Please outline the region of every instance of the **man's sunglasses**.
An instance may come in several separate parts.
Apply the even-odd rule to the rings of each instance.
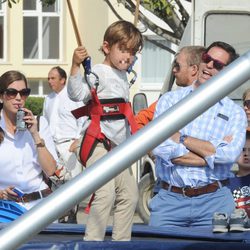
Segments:
[[[246,100],[243,102],[243,106],[248,108],[249,110],[250,108],[250,100]]]
[[[208,63],[212,61],[213,61],[213,67],[217,70],[219,71],[223,69],[224,65],[225,66],[227,65],[218,60],[213,58],[208,54],[207,53],[203,53],[202,56],[202,61],[207,64]]]
[[[180,64],[176,61],[174,61],[173,64],[173,68],[177,69],[176,70],[176,71],[180,71]]]
[[[30,95],[31,89],[27,88],[25,88],[19,91],[13,88],[7,88],[4,92],[4,93],[8,98],[13,99],[18,95],[16,94],[21,94],[19,95],[23,98],[27,98]]]

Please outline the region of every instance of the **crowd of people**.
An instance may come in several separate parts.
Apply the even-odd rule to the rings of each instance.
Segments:
[[[56,174],[58,178],[71,179],[83,171],[129,137],[133,133],[164,112],[194,91],[236,59],[238,55],[232,46],[224,42],[214,42],[206,48],[199,46],[188,46],[181,48],[175,57],[172,70],[179,88],[164,94],[147,109],[140,112],[134,117],[129,104],[129,83],[127,77],[127,70],[133,62],[136,55],[143,47],[143,39],[141,33],[132,23],[125,21],[117,21],[109,26],[105,32],[101,49],[104,55],[104,62],[94,65],[90,74],[81,75],[80,66],[89,56],[85,47],[81,46],[74,50],[70,75],[67,83],[67,74],[60,66],[54,67],[48,72],[48,83],[52,91],[44,100],[43,113],[38,120],[31,111],[24,106],[30,92],[26,78],[21,72],[13,70],[5,72],[0,78],[0,200],[12,200],[28,210],[52,192],[47,180]],[[156,172],[159,179],[159,191],[150,201],[150,226],[163,227],[211,227],[214,212],[232,213],[239,205],[234,195],[235,190],[245,194],[246,201],[250,199],[246,190],[250,182],[250,88],[243,95],[243,109],[227,97],[221,100],[158,146],[153,151],[156,162]],[[87,241],[104,241],[106,228],[111,211],[113,209],[113,222],[112,241],[130,241],[133,219],[138,199],[137,185],[130,166],[128,168],[95,192],[92,196],[84,238]],[[19,108],[25,112],[24,119],[27,128],[21,130],[16,129],[16,115]],[[64,217],[60,222],[76,223],[77,207],[72,210],[66,222]],[[234,163],[238,163],[239,169],[235,176],[231,170]],[[246,211],[250,213],[249,203]],[[16,188],[22,193],[16,192]],[[115,108],[116,114],[112,113]]]

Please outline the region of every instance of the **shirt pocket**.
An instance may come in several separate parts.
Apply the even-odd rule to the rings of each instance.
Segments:
[[[213,128],[211,131],[210,137],[213,139],[222,139],[227,135],[229,135],[229,130],[230,118],[228,114],[224,113],[217,113],[213,119]]]

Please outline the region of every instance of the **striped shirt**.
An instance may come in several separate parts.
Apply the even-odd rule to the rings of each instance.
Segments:
[[[216,150],[215,154],[205,158],[207,165],[198,167],[196,166],[186,166],[173,164],[171,160],[175,158],[180,157],[188,153],[190,151],[182,144],[177,143],[170,139],[165,140],[163,143],[156,147],[153,151],[156,157],[156,173],[158,177],[172,185],[181,187],[188,186],[194,187],[203,186],[218,180],[226,179],[233,176],[230,170],[242,151],[245,141],[245,133],[247,125],[246,114],[242,108],[227,97],[225,97],[180,130],[180,133],[183,134],[212,143]],[[169,92],[168,92],[161,97],[157,104],[154,118],[156,118],[194,90],[192,85],[178,90]],[[233,135],[233,140],[229,143],[223,140],[223,138],[228,135]]]

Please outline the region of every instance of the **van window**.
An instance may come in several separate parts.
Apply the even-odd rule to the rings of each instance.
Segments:
[[[142,58],[141,81],[142,87],[147,87],[152,86],[157,87],[161,87],[171,65],[171,55],[168,51],[161,48],[146,40],[144,43],[144,45],[141,58]],[[163,44],[167,47],[170,47],[170,43],[165,40],[163,40],[157,39],[159,40],[154,40]]]

